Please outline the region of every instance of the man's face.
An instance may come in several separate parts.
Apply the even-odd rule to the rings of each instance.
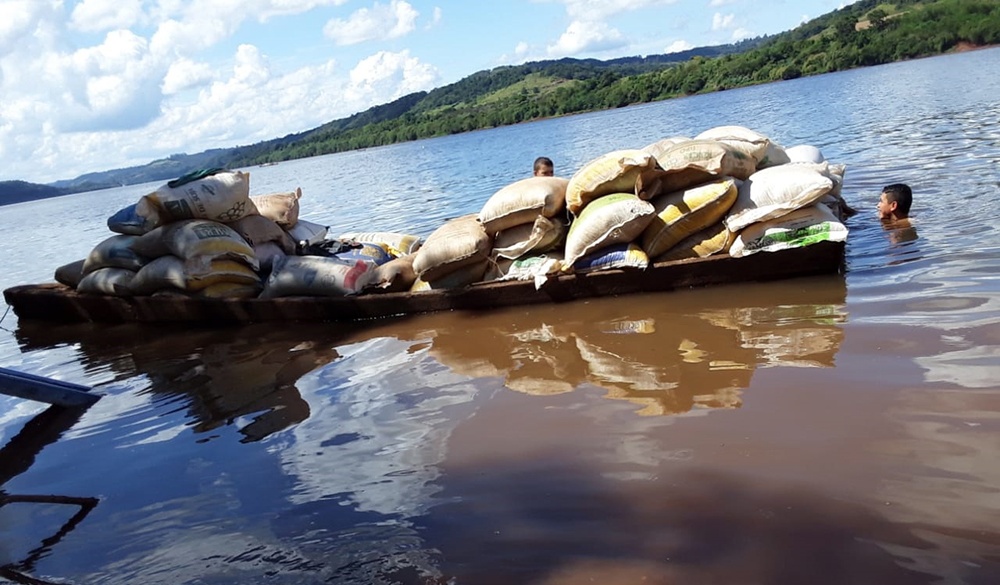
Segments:
[[[536,170],[535,175],[538,176],[553,176],[554,170],[552,166],[542,165]]]
[[[877,207],[878,214],[880,219],[887,220],[892,218],[892,214],[896,210],[897,204],[895,201],[890,201],[886,193],[882,192]]]

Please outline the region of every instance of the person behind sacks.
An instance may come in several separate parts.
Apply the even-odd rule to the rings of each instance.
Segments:
[[[533,171],[534,176],[554,176],[554,165],[552,159],[542,156],[534,160]]]

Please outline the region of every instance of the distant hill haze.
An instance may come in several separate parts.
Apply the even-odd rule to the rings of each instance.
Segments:
[[[621,58],[606,61],[569,58],[535,62],[477,72],[457,82],[431,91],[415,93],[300,133],[245,146],[211,150],[195,154],[178,154],[140,166],[92,173],[42,186],[15,180],[0,183],[0,205],[78,192],[171,179],[200,168],[239,168],[507,125],[537,119],[600,110],[891,62],[1000,43],[1000,4],[993,0],[900,0],[892,4],[861,0],[777,35],[751,39],[734,44],[700,48],[671,54]]]

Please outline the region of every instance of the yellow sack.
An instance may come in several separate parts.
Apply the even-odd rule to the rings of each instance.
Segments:
[[[667,251],[659,256],[653,258],[653,262],[663,262],[694,258],[703,258],[714,254],[728,251],[735,239],[737,234],[728,230],[723,222],[719,221],[715,224],[707,227],[689,236],[672,247]]]
[[[614,193],[635,193],[636,179],[644,172],[657,169],[657,159],[646,151],[635,149],[610,152],[587,163],[570,178],[566,193],[566,206],[573,215],[579,215],[590,201],[602,196]]]
[[[720,221],[736,200],[738,193],[735,180],[730,178],[678,192],[659,196],[651,201],[656,211],[655,216],[642,234],[642,247],[651,258],[658,257],[683,239],[704,228]]]

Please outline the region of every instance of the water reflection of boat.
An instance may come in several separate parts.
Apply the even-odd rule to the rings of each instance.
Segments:
[[[671,303],[661,303],[655,295],[610,299],[551,310],[510,310],[479,314],[443,314],[381,327],[379,332],[366,331],[361,335],[384,334],[417,341],[436,360],[456,373],[473,378],[501,378],[508,389],[539,396],[565,393],[584,386],[604,388],[607,397],[634,402],[642,415],[683,413],[698,408],[735,408],[742,403],[741,395],[758,367],[832,367],[844,335],[846,284],[842,276],[810,280],[793,288],[784,283],[763,284],[743,298],[734,288],[691,291],[670,297]]]
[[[23,321],[15,332],[23,350],[42,349],[68,343],[78,346],[79,360],[85,368],[109,369],[121,376],[145,375],[150,393],[160,396],[188,395],[191,413],[197,421],[195,431],[207,431],[245,415],[253,415],[253,420],[240,429],[245,441],[254,441],[304,420],[309,417],[309,407],[299,394],[296,383],[301,377],[339,357],[329,337],[318,330],[304,337],[302,329],[278,331],[259,325],[226,330],[165,330],[159,327],[153,335],[149,327],[125,324],[111,327],[88,324],[54,326]]]
[[[844,242],[821,242],[808,246],[735,258],[725,255],[654,263],[644,270],[613,269],[581,274],[565,274],[550,278],[538,289],[532,281],[496,281],[475,283],[466,287],[415,292],[375,292],[345,297],[286,297],[270,299],[217,299],[177,296],[142,296],[126,297],[80,294],[66,286],[54,283],[16,286],[4,290],[5,300],[20,318],[60,322],[231,322],[241,323],[271,321],[348,321],[450,310],[492,310],[498,308],[643,293],[679,290],[710,285],[768,281],[842,272],[845,248]]]
[[[110,327],[96,324],[58,325],[23,320],[15,332],[24,351],[75,343],[83,366],[112,370],[124,376],[143,375],[156,395],[187,395],[197,431],[206,431],[244,415],[254,415],[253,421],[239,430],[249,442],[308,419],[311,410],[295,384],[303,376],[336,360],[345,347],[385,339],[410,347],[408,355],[425,354],[458,375],[470,378],[501,378],[508,389],[532,395],[563,394],[585,386],[603,388],[609,398],[634,402],[642,415],[682,413],[697,408],[737,408],[756,368],[777,366],[830,367],[842,341],[846,284],[843,276],[801,279],[794,287],[785,282],[758,284],[748,296],[731,287],[681,291],[665,303],[660,295],[636,295],[621,299],[607,298],[570,305],[511,308],[487,312],[449,312],[328,327],[321,324],[285,327],[263,324],[222,329],[157,328],[154,336],[149,325],[125,324]]]

